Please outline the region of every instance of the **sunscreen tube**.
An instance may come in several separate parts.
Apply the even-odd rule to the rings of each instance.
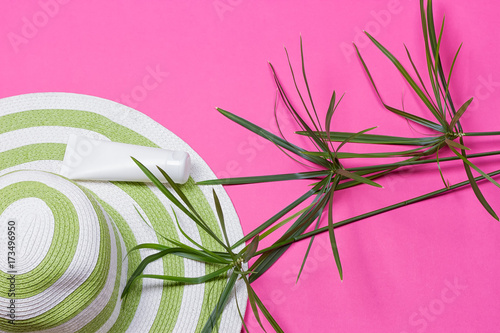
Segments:
[[[191,165],[190,155],[186,152],[166,150],[164,149],[91,139],[87,137],[72,134],[69,139],[60,173],[64,177],[75,180],[123,181],[134,182],[150,182],[149,179],[135,163],[131,157],[135,158],[145,166],[162,182],[167,182],[156,166],[162,168],[172,179],[176,183],[182,184],[188,181]]]

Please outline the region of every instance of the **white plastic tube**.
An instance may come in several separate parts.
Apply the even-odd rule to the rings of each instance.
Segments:
[[[74,180],[92,180],[115,181],[144,182],[150,182],[149,178],[144,174],[131,158],[133,157],[143,164],[162,182],[167,182],[156,166],[161,167],[176,183],[183,184],[188,180],[191,166],[190,156],[187,152],[179,151],[172,151],[163,149],[90,139],[84,136],[70,135],[60,173],[61,175]]]

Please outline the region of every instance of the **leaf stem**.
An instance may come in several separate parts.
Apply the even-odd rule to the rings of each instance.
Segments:
[[[407,200],[376,210],[353,217],[333,224],[333,227],[336,228],[386,212],[434,197],[470,184],[469,180],[452,185],[448,188],[444,188]],[[324,227],[312,231],[289,239],[281,242],[278,242],[264,249],[258,251],[253,255],[256,256],[264,253],[296,242],[316,235],[328,231],[328,227]],[[487,174],[488,176],[492,177],[500,174],[500,169]],[[473,179],[477,181],[485,179],[483,176],[479,176]]]
[[[500,132],[498,131],[490,131],[488,132],[471,132],[463,133],[463,136],[485,136],[496,135],[500,135]]]
[[[352,171],[357,171],[372,170],[376,171],[383,170],[394,167],[398,167],[402,166],[423,164],[434,163],[438,161],[438,159],[425,159],[427,160],[406,161],[398,162],[387,164],[382,164],[374,166],[368,166],[348,168],[345,170]],[[468,154],[467,157],[472,158],[488,156],[499,155],[500,151],[493,151],[491,152],[480,153],[474,154]],[[443,162],[457,160],[460,158],[456,156],[449,157],[441,158],[440,157],[439,162]]]

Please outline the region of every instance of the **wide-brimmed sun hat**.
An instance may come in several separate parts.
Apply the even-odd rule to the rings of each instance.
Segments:
[[[174,219],[170,202],[152,184],[142,183],[95,181],[70,181],[59,174],[69,136],[73,134],[96,139],[188,152],[192,162],[191,178],[182,186],[182,190],[214,231],[222,233],[214,213],[215,209],[212,197],[212,187],[197,187],[194,181],[215,178],[214,174],[197,153],[173,133],[141,113],[118,103],[96,97],[64,93],[39,93],[0,99],[0,249],[0,332],[196,332],[202,329],[214,308],[225,285],[225,280],[221,279],[198,285],[175,284],[153,279],[137,280],[127,298],[121,301],[120,296],[127,279],[138,265],[152,250],[128,251],[141,242],[167,244],[162,235],[191,245],[181,233]],[[144,273],[148,274],[193,277],[205,275],[214,268],[195,261],[172,256],[149,264]],[[237,215],[225,191],[220,187],[215,187],[226,217],[226,227],[230,241],[235,242],[243,236]],[[233,296],[227,304],[218,326],[220,333],[241,332],[241,319]],[[209,248],[219,249],[218,244],[181,213],[177,213],[181,226],[196,241]],[[239,310],[244,312],[247,298],[244,286],[237,284]]]

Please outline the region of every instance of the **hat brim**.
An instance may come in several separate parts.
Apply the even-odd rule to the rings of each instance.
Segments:
[[[183,190],[213,230],[222,233],[214,213],[215,209],[211,195],[212,187],[197,187],[195,181],[215,178],[214,174],[200,156],[177,136],[145,115],[119,103],[91,96],[67,93],[36,93],[0,99],[0,176],[15,170],[41,170],[58,174],[70,134],[84,135],[91,138],[189,152],[193,166],[190,180],[182,186]],[[161,280],[145,279],[135,284],[134,288],[125,302],[120,302],[100,329],[104,331],[125,332],[195,332],[200,330],[208,319],[224,287],[225,281],[220,280],[198,285],[167,285]],[[139,243],[165,243],[161,235],[189,243],[181,233],[173,219],[171,204],[152,184],[117,182],[99,182],[86,181],[78,183],[92,192],[115,223],[124,242],[126,252]],[[164,274],[191,277],[204,275],[214,269],[194,261],[173,257],[169,257],[149,265],[145,274]],[[226,217],[226,227],[230,241],[234,242],[244,236],[237,215],[227,194],[221,186],[215,187]],[[220,332],[241,332],[241,321],[235,301],[230,299],[220,320],[219,327]],[[204,233],[199,231],[196,225],[182,214],[177,214],[182,227],[194,239],[209,248],[218,249],[218,244]],[[146,250],[129,254],[122,266],[121,288],[140,261],[152,252]],[[240,311],[245,311],[247,295],[243,285],[237,284],[237,294]],[[144,223],[135,208],[140,211],[154,230]]]

